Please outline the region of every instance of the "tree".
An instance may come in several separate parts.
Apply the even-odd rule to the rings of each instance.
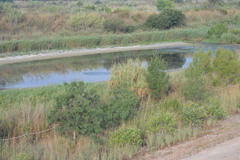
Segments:
[[[146,74],[146,79],[148,86],[150,90],[150,95],[151,93],[152,98],[157,99],[159,99],[168,91],[169,87],[169,77],[165,71],[164,72],[165,67],[166,69],[164,61],[162,59],[155,57],[157,58],[151,59],[151,61],[149,63],[148,70]]]
[[[94,135],[100,132],[101,130],[102,114],[101,109],[101,105],[99,97],[96,93],[92,93],[86,90],[86,85],[82,82],[78,83],[74,82],[70,84],[65,84],[66,90],[65,94],[61,96],[57,97],[55,106],[48,116],[48,120],[50,124],[57,124],[57,129],[61,134],[69,136],[74,132],[77,134],[86,135]]]
[[[238,53],[236,51],[232,51],[224,49],[218,49],[216,52],[215,59],[214,57],[213,64],[213,69],[215,73],[215,77],[214,84],[224,84],[222,85],[229,84],[234,84],[240,82],[240,62]]]
[[[164,9],[161,13],[157,15],[157,14],[149,16],[145,23],[145,24],[148,28],[165,29],[169,29],[173,27],[176,27],[185,25],[186,19],[185,15],[179,10],[175,9]]]
[[[164,9],[174,8],[175,6],[174,2],[169,0],[158,0],[156,5],[158,10],[161,11]]]
[[[109,98],[107,104],[103,106],[103,113],[104,115],[103,120],[104,128],[114,127],[119,125],[122,121],[126,121],[128,120],[136,113],[139,102],[139,100],[138,96],[134,94],[126,88],[124,87],[127,85],[121,85],[123,84],[112,87],[109,94]]]
[[[193,61],[190,65],[186,70],[185,73],[186,80],[183,85],[183,94],[187,100],[193,100],[191,101],[200,100],[206,98],[206,81],[204,75],[206,73],[210,72],[211,65],[210,67],[211,59],[211,52],[208,52],[206,53],[201,54],[203,53],[196,54],[194,58],[193,57]]]

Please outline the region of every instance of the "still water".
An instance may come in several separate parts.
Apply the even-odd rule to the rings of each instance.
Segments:
[[[195,51],[204,50],[206,51],[210,49],[214,52],[218,47],[230,49],[240,49],[240,45],[228,45],[218,44],[202,43],[198,43],[197,46],[191,44],[187,47],[175,47],[163,49],[158,49],[142,51],[134,51],[114,53],[92,55],[48,60],[37,61],[4,65],[0,66],[0,89],[21,88],[39,87],[44,86],[55,84],[61,84],[64,82],[68,83],[73,81],[96,82],[102,81],[106,81],[110,78],[111,72],[110,72],[112,65],[120,63],[125,63],[129,59],[139,59],[146,67],[149,61],[153,57],[160,56],[166,61],[167,65],[167,71],[183,69],[188,67],[192,60]]]

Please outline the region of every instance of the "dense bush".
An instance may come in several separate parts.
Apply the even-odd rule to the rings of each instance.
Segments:
[[[156,57],[150,61],[148,67],[146,75],[146,79],[148,87],[150,90],[151,97],[155,99],[160,99],[168,91],[169,87],[169,77],[165,71],[164,72],[165,66],[165,62],[161,59],[158,58],[160,57]]]
[[[141,137],[140,131],[136,130],[138,129],[128,128],[124,128],[120,129],[112,133],[111,134],[111,135],[109,139],[109,143],[110,145],[123,146],[127,144],[131,145],[135,145],[140,146],[143,144],[143,141]]]
[[[175,130],[176,126],[176,121],[175,123],[173,115],[170,114],[166,112],[161,112],[154,115],[155,116],[150,117],[146,123],[146,126],[149,131],[155,133],[171,133]]]
[[[84,7],[86,8],[84,9],[91,10],[96,10],[96,7],[92,5],[88,5]]]
[[[187,100],[191,100],[193,101],[198,100],[202,100],[207,97],[207,92],[206,88],[207,82],[204,76],[205,74],[211,71],[211,52],[205,52],[207,53],[202,53],[196,54],[194,58],[193,57],[193,61],[187,69],[186,68],[185,75],[186,79],[183,85],[182,92],[183,90],[183,94]]]
[[[186,21],[186,17],[185,16],[182,12],[182,11],[175,9],[165,9],[158,15],[154,14],[156,15],[149,16],[145,23],[145,27],[146,26],[149,28],[164,29],[168,29],[173,27],[177,27],[185,25]]]
[[[207,115],[205,109],[197,104],[190,102],[184,107],[183,108],[181,115],[181,118],[184,123],[187,124],[198,127],[198,126],[202,126],[203,125],[203,121],[207,118]]]
[[[124,85],[117,85],[119,86],[114,86],[111,90],[108,96],[109,96],[107,104],[103,107],[103,126],[104,124],[105,128],[114,127],[120,124],[121,122],[126,121],[132,118],[134,115],[136,113],[139,102],[139,100],[138,96],[134,94],[126,88],[125,87]]]
[[[53,109],[48,116],[48,120],[50,124],[57,124],[57,130],[62,134],[67,135],[71,135],[75,130],[76,134],[87,135],[93,135],[99,133],[101,130],[102,115],[101,108],[101,104],[99,98],[97,94],[91,91],[87,91],[84,82],[74,82],[70,84],[65,84],[66,89],[65,94],[56,98],[56,104]]]
[[[106,31],[115,33],[116,32],[120,32],[129,33],[134,31],[135,29],[135,27],[131,25],[126,25],[124,21],[122,19],[118,18],[112,18],[108,19],[104,22],[103,27],[104,25],[104,30],[106,30]]]
[[[224,110],[221,106],[221,101],[218,99],[214,100],[211,100],[210,103],[205,106],[206,114],[207,112],[208,117],[216,119],[222,119],[226,116],[226,112]]]
[[[165,9],[174,8],[175,6],[174,2],[170,0],[157,0],[157,1],[156,5],[158,10],[161,11]]]
[[[228,28],[226,24],[222,23],[218,23],[220,24],[217,24],[209,29],[208,34],[209,39],[210,37],[215,36],[218,38],[220,38],[223,33],[227,33],[228,32]]]
[[[234,29],[231,33],[224,33],[221,35],[221,39],[223,42],[232,43],[240,43],[240,40],[239,35],[238,37],[236,30],[234,33]]]
[[[213,61],[214,77],[215,75],[214,84],[234,84],[240,82],[240,62],[239,55],[236,51],[232,51],[224,49],[218,49],[216,52],[216,54]]]

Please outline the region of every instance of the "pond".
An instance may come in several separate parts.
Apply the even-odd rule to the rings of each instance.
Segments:
[[[114,53],[92,55],[86,56],[75,57],[47,60],[28,62],[5,65],[0,66],[0,89],[23,88],[39,87],[44,86],[55,84],[61,84],[64,82],[68,83],[74,81],[94,82],[105,81],[109,80],[111,73],[110,71],[112,66],[119,63],[125,63],[129,59],[139,59],[145,66],[153,56],[155,58],[160,56],[166,61],[167,65],[167,71],[177,70],[187,68],[191,62],[194,52],[201,50],[206,50],[211,49],[214,51],[219,47],[230,49],[240,49],[239,45],[227,45],[219,44],[201,43],[197,43],[198,47],[192,44],[186,47],[174,47],[163,49],[159,49],[140,51],[134,51]]]

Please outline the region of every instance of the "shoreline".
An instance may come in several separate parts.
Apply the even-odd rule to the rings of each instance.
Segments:
[[[61,50],[57,51],[45,51],[41,52],[38,54],[27,55],[8,57],[0,58],[0,65],[1,65],[24,62],[32,61],[45,60],[49,59],[62,58],[80,56],[89,55],[102,54],[119,52],[130,51],[146,50],[153,49],[160,49],[174,47],[194,46],[194,44],[182,42],[166,42],[162,43],[159,43],[147,45],[138,45],[122,47],[108,47],[104,48],[84,49],[69,50],[63,51]]]

